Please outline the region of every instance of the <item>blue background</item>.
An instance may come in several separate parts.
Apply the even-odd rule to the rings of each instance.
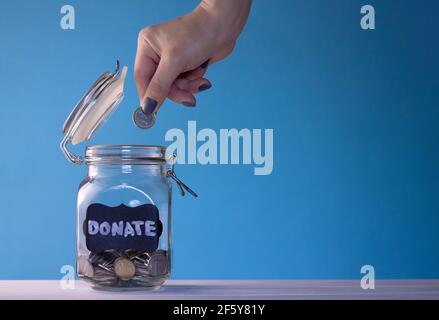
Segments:
[[[71,166],[59,150],[62,123],[78,99],[101,72],[112,70],[116,57],[130,67],[124,103],[89,143],[120,143],[165,144],[164,135],[169,128],[186,128],[188,120],[196,120],[199,128],[274,128],[274,172],[268,176],[253,176],[253,166],[235,165],[180,165],[177,173],[201,195],[198,199],[174,195],[174,279],[321,279],[360,278],[360,267],[365,264],[374,265],[377,278],[439,278],[439,272],[439,152],[438,32],[437,15],[439,7],[436,1],[358,1],[352,0],[314,1],[255,1],[248,23],[232,56],[209,69],[208,76],[215,87],[200,94],[196,109],[185,108],[166,101],[155,127],[147,131],[138,130],[131,122],[131,114],[138,102],[132,73],[138,32],[143,27],[183,15],[194,8],[198,1],[68,1],[76,8],[76,31],[65,31],[60,28],[60,8],[66,1],[16,1],[0,2],[0,135],[1,140],[0,175],[0,279],[59,279],[61,266],[75,262],[75,207],[77,186],[87,172],[85,166]],[[360,28],[360,7],[365,4],[375,5],[377,30],[365,31]]]

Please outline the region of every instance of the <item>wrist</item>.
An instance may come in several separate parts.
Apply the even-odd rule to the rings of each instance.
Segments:
[[[194,13],[204,17],[203,25],[216,34],[217,40],[219,46],[227,46],[234,43],[237,39],[247,19],[251,3],[251,0],[203,0],[200,4],[194,11]]]

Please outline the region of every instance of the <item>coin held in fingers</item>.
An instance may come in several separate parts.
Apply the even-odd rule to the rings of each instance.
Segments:
[[[156,115],[155,113],[147,114],[142,110],[142,107],[139,107],[134,111],[133,116],[133,120],[136,126],[142,129],[147,129],[151,127],[155,124],[156,119]]]

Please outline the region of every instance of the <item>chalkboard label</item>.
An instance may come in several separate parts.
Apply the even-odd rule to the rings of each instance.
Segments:
[[[84,224],[84,232],[86,240],[86,246],[91,251],[97,253],[107,250],[116,250],[122,253],[127,249],[131,249],[142,252],[152,252],[157,249],[159,240],[163,227],[159,217],[159,212],[157,206],[150,204],[146,204],[135,207],[129,207],[122,204],[116,207],[111,207],[101,204],[94,203],[87,208],[86,217]]]

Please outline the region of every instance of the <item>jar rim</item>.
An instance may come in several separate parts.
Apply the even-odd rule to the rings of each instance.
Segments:
[[[155,164],[166,161],[166,147],[157,145],[130,145],[115,144],[111,145],[95,145],[87,147],[85,153],[85,162],[88,164],[98,164],[103,163],[108,164],[130,163],[132,164],[139,163],[150,163]]]

